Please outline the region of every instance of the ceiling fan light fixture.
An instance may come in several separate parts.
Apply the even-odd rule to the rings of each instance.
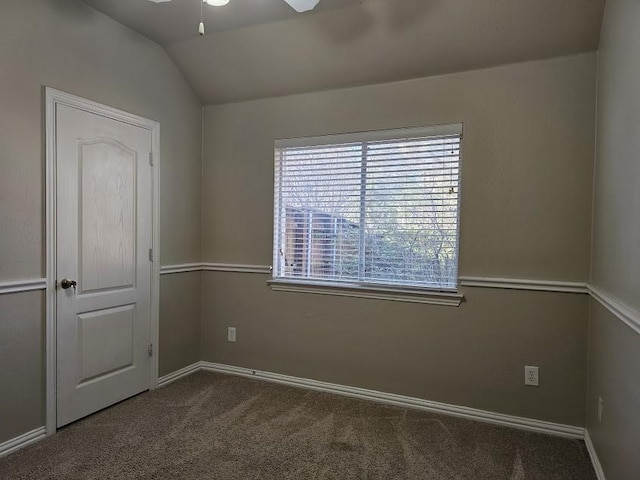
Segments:
[[[228,4],[230,0],[203,0],[204,2],[205,3],[212,6],[224,6]]]

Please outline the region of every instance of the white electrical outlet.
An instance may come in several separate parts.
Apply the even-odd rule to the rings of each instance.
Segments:
[[[599,422],[602,422],[603,404],[603,400],[600,396],[598,399],[597,410],[597,418]]]
[[[228,333],[227,338],[228,342],[236,342],[236,327],[228,327]]]
[[[535,366],[525,366],[525,385],[534,386],[539,386],[539,367]]]

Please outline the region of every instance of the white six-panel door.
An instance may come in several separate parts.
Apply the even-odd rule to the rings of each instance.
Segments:
[[[151,132],[144,128],[69,106],[57,104],[55,113],[56,169],[56,307],[57,379],[56,396],[57,426],[61,426],[148,389],[150,385],[150,368],[151,264],[149,253],[152,243],[152,168],[149,161],[152,144]]]

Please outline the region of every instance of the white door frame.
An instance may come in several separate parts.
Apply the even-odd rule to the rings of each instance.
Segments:
[[[159,228],[160,188],[160,123],[47,87],[45,91],[46,167],[46,323],[45,348],[46,366],[46,431],[48,436],[56,432],[56,390],[57,386],[56,369],[57,362],[56,353],[56,291],[55,287],[57,267],[56,262],[56,135],[56,105],[63,105],[78,109],[146,129],[151,133],[152,139],[151,153],[152,169],[152,242],[153,256],[151,280],[151,299],[150,342],[153,346],[153,353],[150,363],[150,389],[157,388],[158,378],[159,297],[159,281],[160,269],[159,264],[160,232]]]

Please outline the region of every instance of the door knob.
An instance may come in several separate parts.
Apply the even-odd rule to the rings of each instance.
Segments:
[[[75,289],[73,290],[75,290],[77,286],[77,282],[74,280],[72,280],[65,278],[63,279],[62,279],[60,283],[62,288],[64,289],[68,289],[72,287]]]

